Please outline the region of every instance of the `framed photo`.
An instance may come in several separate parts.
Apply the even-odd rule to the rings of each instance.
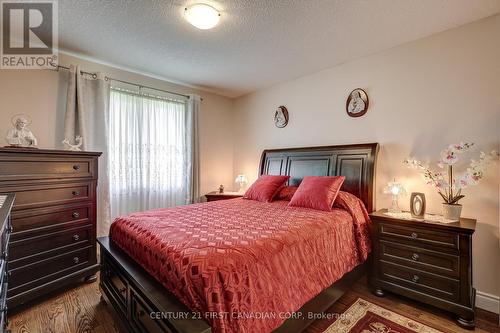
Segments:
[[[413,218],[422,219],[424,218],[426,209],[426,202],[425,195],[426,194],[422,193],[415,192],[411,194],[410,201],[410,209],[411,215]]]
[[[275,112],[274,119],[275,126],[279,128],[283,128],[287,126],[289,120],[289,116],[287,108],[284,106],[279,106],[276,110]]]
[[[360,88],[356,88],[350,93],[346,102],[346,111],[349,116],[354,117],[361,117],[367,112],[369,104],[369,99],[367,94],[364,90]]]

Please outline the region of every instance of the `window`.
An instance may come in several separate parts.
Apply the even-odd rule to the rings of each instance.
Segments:
[[[108,127],[110,191],[112,216],[114,217],[132,212],[163,207],[169,207],[186,203],[191,179],[187,172],[189,160],[189,141],[187,135],[187,123],[186,102],[162,97],[136,93],[112,87],[110,94],[110,114]]]

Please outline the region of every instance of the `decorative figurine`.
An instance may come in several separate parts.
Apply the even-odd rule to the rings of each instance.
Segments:
[[[411,215],[413,218],[422,219],[424,218],[426,209],[426,203],[425,194],[423,193],[413,192],[412,194],[411,192],[410,203],[410,209]]]
[[[66,150],[71,151],[81,151],[81,147],[83,143],[83,138],[80,136],[76,136],[75,140],[76,144],[77,145],[72,145],[69,140],[70,139],[65,138],[62,142],[65,146]]]
[[[6,140],[10,146],[15,147],[32,148],[36,148],[37,144],[37,140],[36,138],[28,127],[31,123],[31,120],[28,116],[21,114],[12,117],[11,121],[14,127],[9,130],[6,137]]]
[[[222,184],[220,185],[218,190],[220,194],[224,193],[224,187]]]

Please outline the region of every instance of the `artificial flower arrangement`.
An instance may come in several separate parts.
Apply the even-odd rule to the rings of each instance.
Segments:
[[[404,162],[407,166],[418,170],[423,177],[427,185],[435,187],[443,199],[443,215],[447,218],[456,220],[460,218],[461,207],[458,203],[464,196],[461,191],[468,186],[475,185],[484,177],[484,173],[489,163],[498,157],[498,153],[494,151],[487,153],[481,151],[478,160],[471,159],[470,164],[465,173],[457,176],[454,173],[453,167],[459,160],[459,155],[472,149],[475,143],[460,143],[458,144],[452,144],[441,152],[441,157],[438,166],[441,170],[446,168],[446,171],[436,171],[430,168],[419,161],[414,159],[406,159]]]

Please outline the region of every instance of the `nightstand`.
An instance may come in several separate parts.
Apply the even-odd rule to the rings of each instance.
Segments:
[[[383,296],[386,290],[448,311],[457,315],[457,322],[459,326],[469,329],[475,328],[474,316],[475,298],[475,290],[472,285],[472,235],[475,230],[476,220],[463,218],[458,222],[448,224],[421,220],[396,218],[385,214],[388,210],[381,210],[370,214],[372,225],[373,252],[369,278],[369,282],[377,296]]]
[[[217,191],[212,191],[214,192],[207,193],[205,196],[208,202],[212,201],[225,200],[231,199],[238,198],[243,196],[243,193],[239,192],[228,192],[220,193]]]

